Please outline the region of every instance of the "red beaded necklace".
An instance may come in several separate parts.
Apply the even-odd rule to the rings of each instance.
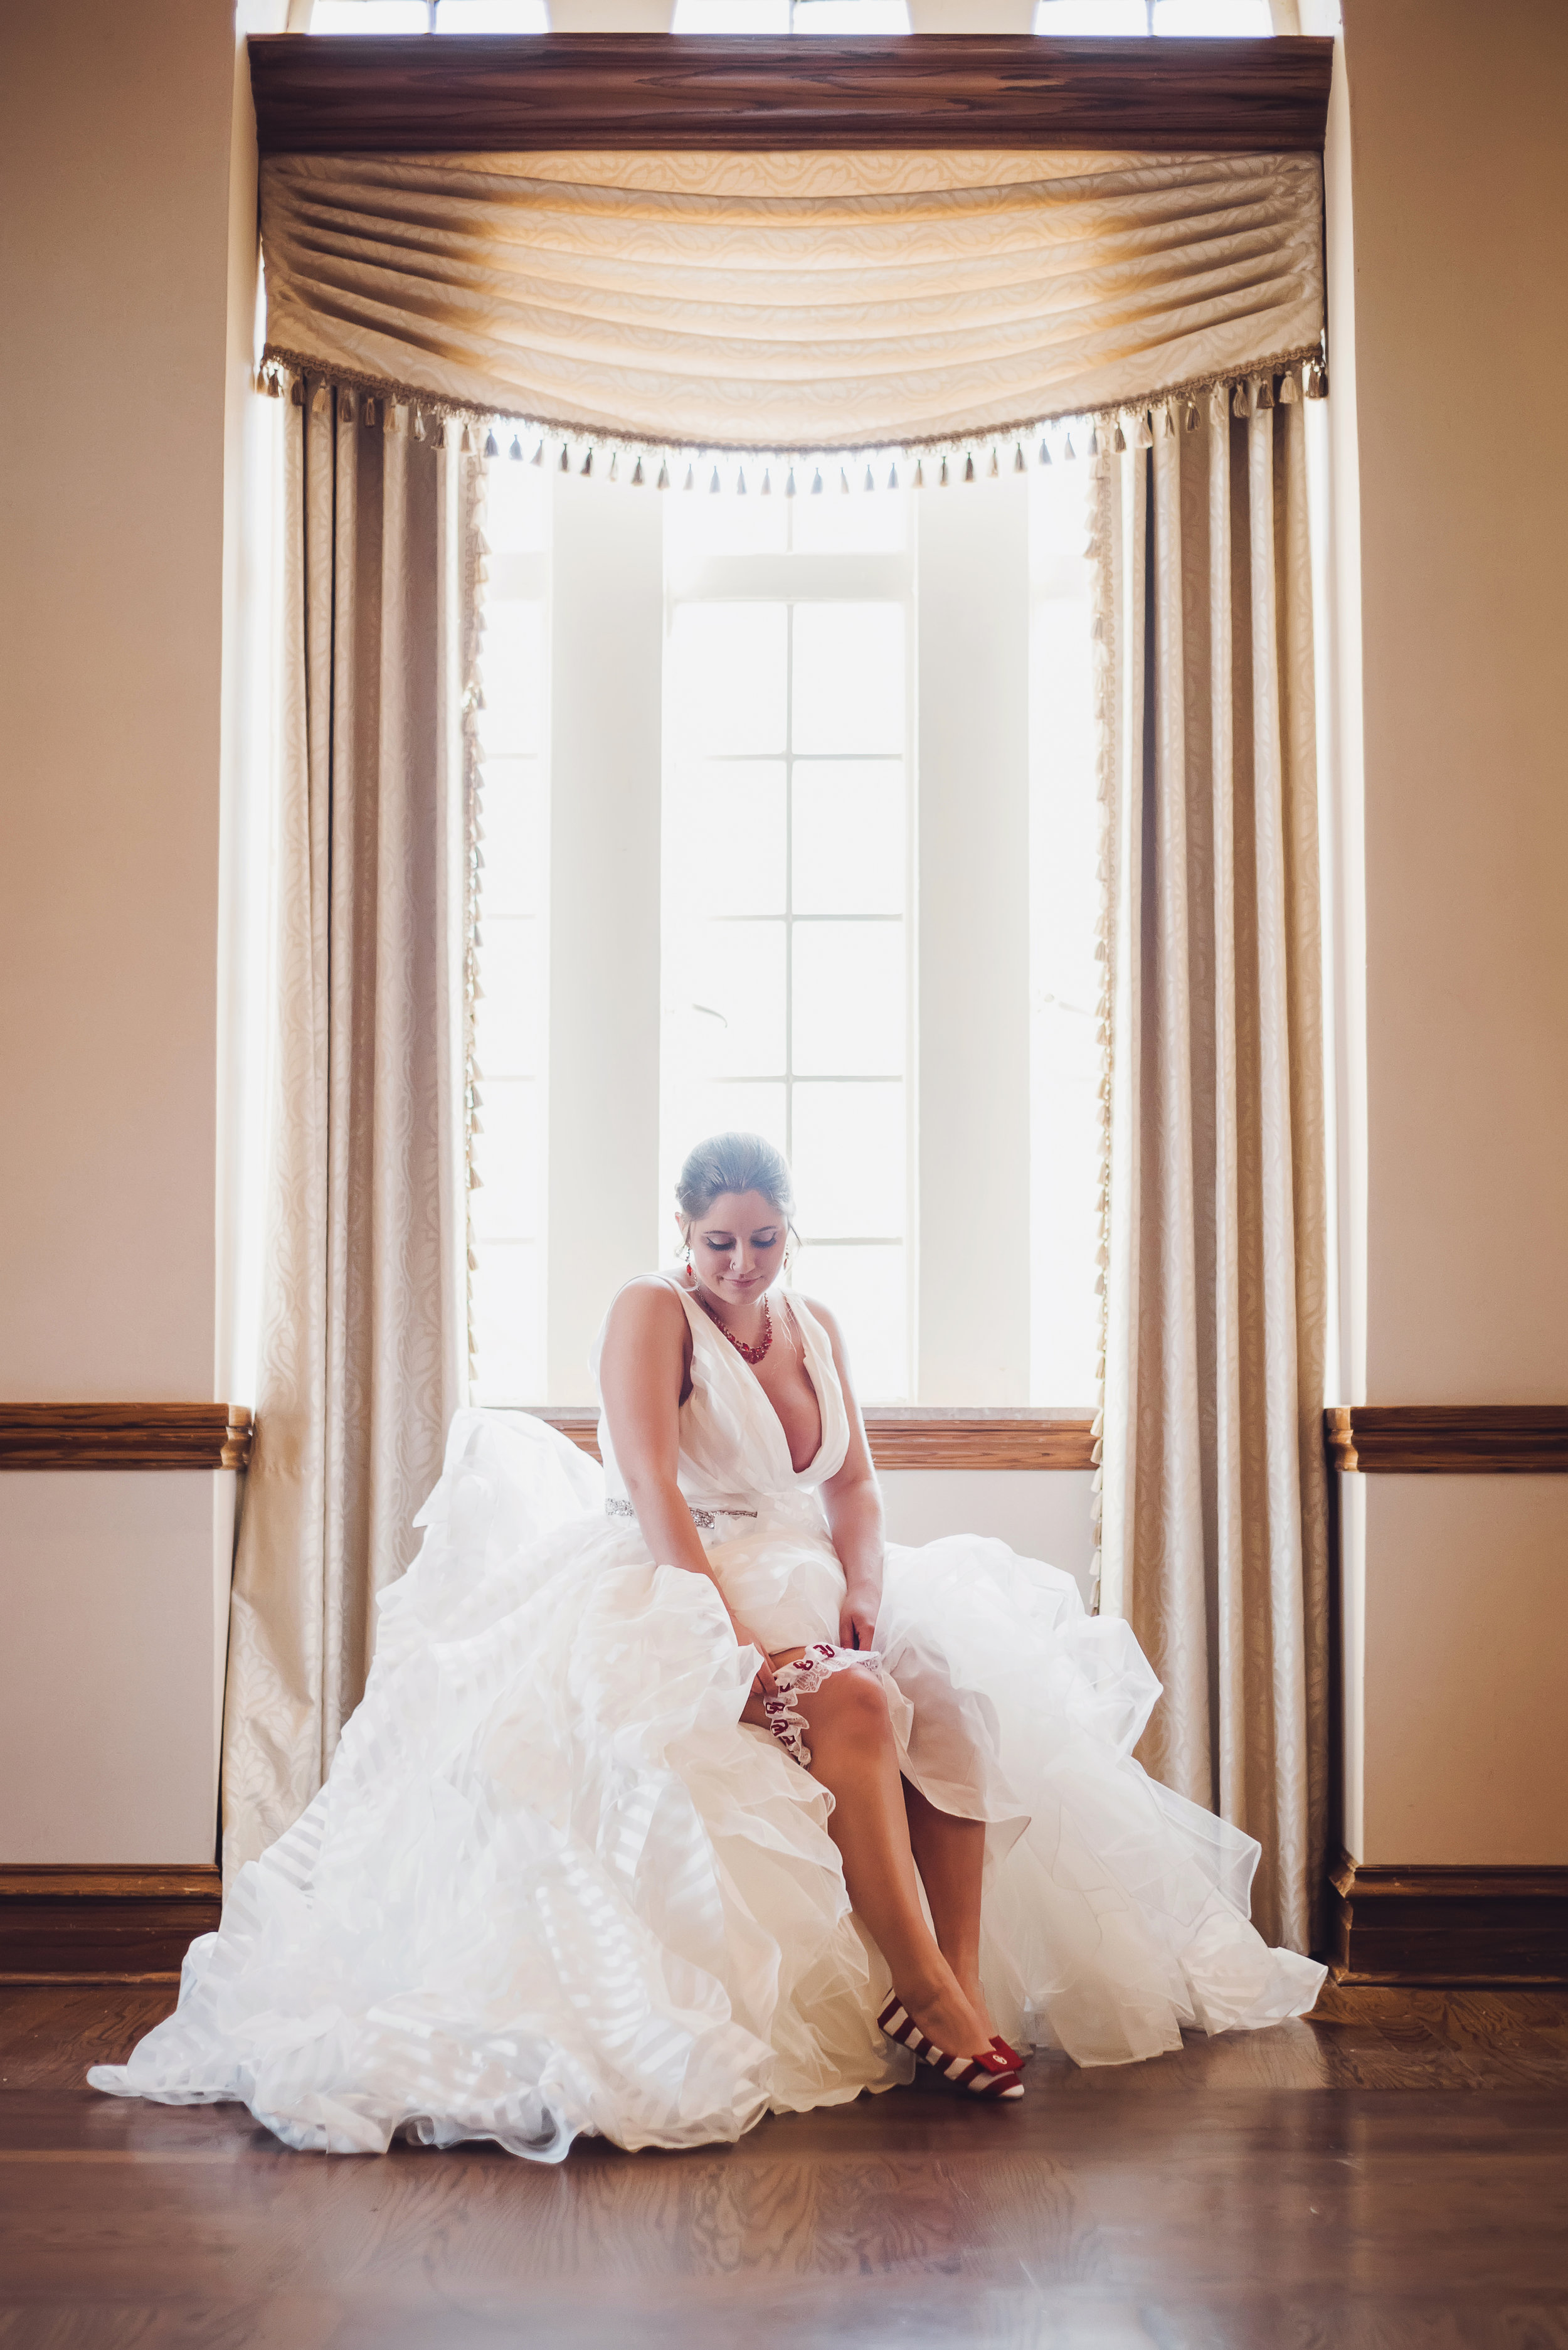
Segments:
[[[726,1325],[699,1287],[694,1287],[693,1293],[697,1301],[717,1327],[748,1363],[754,1366],[765,1357],[772,1343],[773,1334],[770,1312],[765,1293],[762,1301],[764,1325],[763,1338],[754,1346],[747,1345]]]

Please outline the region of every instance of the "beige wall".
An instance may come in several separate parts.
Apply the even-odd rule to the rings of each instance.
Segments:
[[[1353,395],[1358,462],[1366,889],[1366,1399],[1382,1403],[1564,1401],[1568,1394],[1568,789],[1562,680],[1568,629],[1568,473],[1554,403],[1568,349],[1568,13],[1556,0],[1345,0],[1355,252],[1354,359],[1335,346],[1335,400]],[[1542,1862],[1568,1860],[1568,1746],[1556,1733],[1562,1662],[1568,1652],[1568,1479],[1367,1479],[1362,1577],[1364,1734],[1358,1856],[1371,1861]]]
[[[220,804],[224,671],[224,510],[237,462],[233,388],[245,338],[229,321],[254,290],[254,166],[235,129],[235,30],[227,0],[78,0],[0,9],[0,387],[10,442],[0,480],[0,1397],[17,1399],[202,1399],[213,1396],[218,1324]],[[12,1475],[0,1479],[0,1860],[191,1861],[212,1857],[234,1478],[212,1473]]]

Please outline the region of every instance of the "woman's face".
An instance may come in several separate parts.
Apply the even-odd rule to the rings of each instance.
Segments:
[[[714,1200],[705,1212],[692,1220],[689,1234],[693,1272],[701,1284],[717,1301],[739,1307],[760,1298],[777,1276],[787,1243],[787,1222],[774,1203],[757,1191],[723,1195]]]

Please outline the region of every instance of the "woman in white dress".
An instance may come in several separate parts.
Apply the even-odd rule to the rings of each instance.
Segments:
[[[490,2137],[517,2154],[557,2160],[581,2131],[634,2148],[734,2139],[765,2113],[841,2102],[909,2079],[920,2061],[961,2095],[1020,2096],[1018,2045],[1060,2048],[1080,2064],[1123,2064],[1180,2046],[1181,2028],[1257,2028],[1310,2010],[1324,1970],[1262,1942],[1247,1919],[1252,1840],[1147,1778],[1130,1754],[1159,1690],[1126,1624],[1086,1617],[1072,1577],[977,1536],[889,1546],[842,1339],[824,1308],[781,1286],[793,1208],[788,1167],[760,1138],[723,1135],[693,1151],[678,1187],[686,1268],[631,1282],[613,1302],[596,1349],[603,1474],[543,1422],[517,1413],[458,1413],[417,1562],[381,1598],[375,1666],[324,1786],[297,1824],[234,1882],[219,1931],[192,1945],[176,2012],[95,2085],[173,2103],[240,2098],[291,2147],[376,2152],[400,2130],[434,2145]]]

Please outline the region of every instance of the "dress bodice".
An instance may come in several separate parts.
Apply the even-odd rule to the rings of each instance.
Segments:
[[[815,1456],[803,1470],[795,1470],[780,1417],[754,1371],[678,1280],[659,1275],[680,1299],[691,1334],[691,1392],[680,1406],[678,1482],[703,1533],[702,1515],[791,1516],[819,1513],[815,1491],[842,1469],[850,1440],[847,1412],[828,1336],[802,1298],[793,1291],[774,1292],[774,1301],[787,1301],[804,1346],[806,1372],[817,1398],[823,1432]],[[610,1503],[624,1502],[626,1491],[602,1406],[597,1437]],[[590,1358],[597,1387],[605,1326],[601,1326]]]

